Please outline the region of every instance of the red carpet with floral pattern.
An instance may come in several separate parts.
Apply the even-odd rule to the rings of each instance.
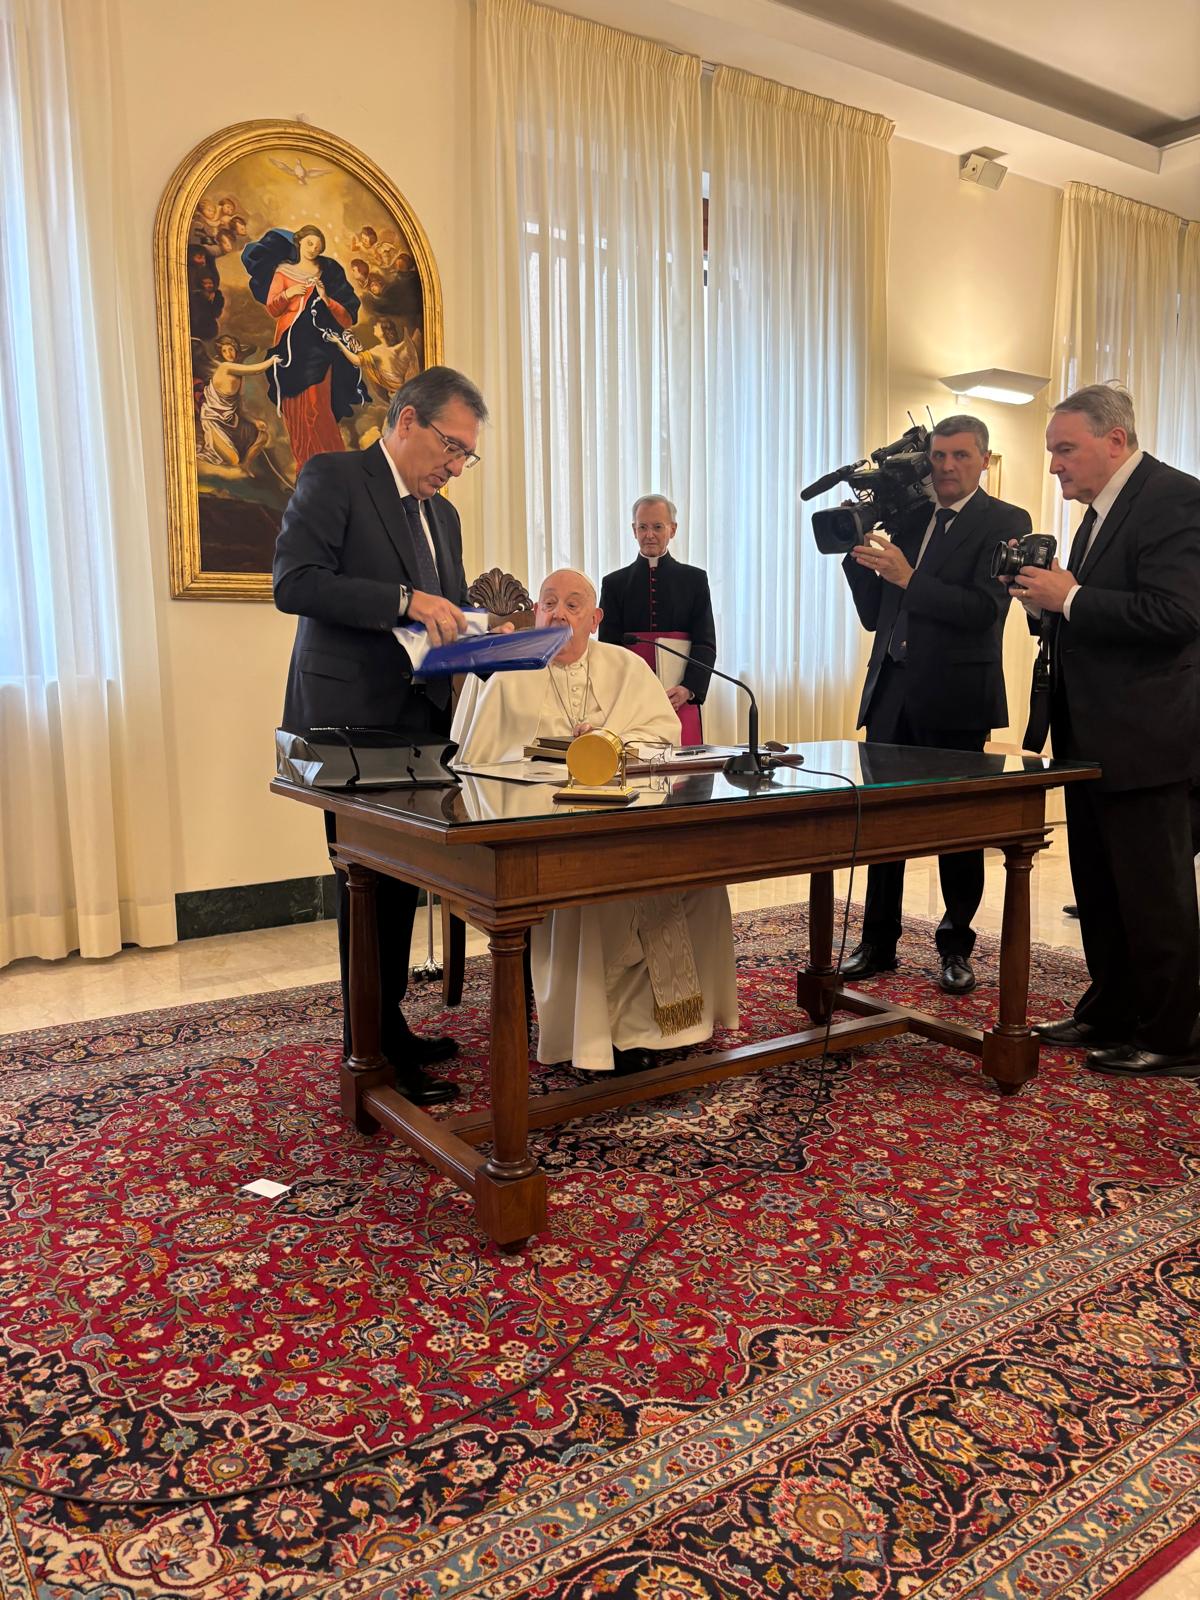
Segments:
[[[1087,1075],[1076,1057],[1048,1052],[1037,1081],[1002,1099],[970,1059],[909,1035],[818,1067],[804,1062],[540,1134],[536,1147],[551,1176],[550,1226],[521,1257],[502,1257],[473,1228],[470,1202],[386,1137],[362,1139],[337,1115],[335,990],[321,986],[0,1038],[0,1333],[4,1432],[0,1594],[13,1600],[245,1599],[542,1595],[581,1600],[700,1600],[704,1597],[1129,1597],[1190,1545],[1200,1507],[1200,1086],[1174,1079],[1135,1085]],[[806,945],[802,910],[784,908],[737,919],[743,1026],[721,1046],[794,1028],[794,972]],[[900,970],[870,987],[961,1018],[990,1019],[995,1000],[996,946],[980,939],[977,993],[952,1002],[935,989],[930,929],[907,935]],[[444,1014],[433,991],[414,991],[413,1017],[463,1044],[454,1073],[478,1103],[487,1052],[488,968],[471,962],[463,1008]],[[1082,981],[1079,958],[1041,947],[1035,951],[1032,1015],[1059,1015]],[[274,1202],[241,1191],[260,1176],[292,1186]],[[537,1076],[546,1090],[574,1081],[558,1069]]]

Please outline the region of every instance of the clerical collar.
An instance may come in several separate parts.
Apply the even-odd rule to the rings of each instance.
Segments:
[[[646,556],[640,550],[637,560],[644,563],[653,570],[662,562],[669,562],[671,559],[669,551],[664,551],[663,555],[651,558]]]

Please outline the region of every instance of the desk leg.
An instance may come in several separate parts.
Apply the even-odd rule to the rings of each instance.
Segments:
[[[995,1079],[1002,1094],[1012,1093],[1037,1072],[1038,1040],[1027,1024],[1027,1006],[1030,971],[1030,876],[1033,858],[1041,845],[1019,844],[1004,847],[1006,873],[999,974],[999,1019],[996,1026],[983,1034],[983,1071]]]
[[[492,1013],[490,1067],[492,1131],[492,1153],[478,1173],[476,1185],[476,1217],[482,1228],[507,1252],[518,1250],[530,1236],[546,1227],[546,1178],[528,1149],[528,1086],[529,1044],[524,975],[525,930],[493,931],[489,940],[492,963]]]
[[[797,975],[797,1005],[807,1011],[814,1025],[821,1026],[829,1020],[834,1010],[832,995],[837,986],[837,975],[832,960],[834,912],[833,874],[829,872],[813,872],[810,876],[809,917],[809,965]]]
[[[350,907],[349,1003],[350,1009],[351,1056],[342,1060],[339,1077],[340,1102],[343,1115],[362,1133],[376,1133],[379,1124],[363,1108],[362,1098],[366,1090],[393,1082],[392,1068],[380,1051],[380,997],[378,935],[376,916],[375,873],[356,864],[348,868]]]

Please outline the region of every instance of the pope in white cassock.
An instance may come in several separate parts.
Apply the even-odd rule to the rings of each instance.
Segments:
[[[537,1060],[544,1064],[570,1060],[577,1068],[628,1073],[653,1065],[648,1051],[674,1049],[708,1040],[717,1023],[736,1027],[738,1019],[731,913],[725,888],[632,898],[553,912],[531,930],[531,964],[539,1027]],[[593,585],[582,574],[564,569],[547,577],[539,593],[536,626],[570,626],[572,636],[547,669],[495,674],[487,683],[470,676],[460,699],[450,736],[459,743],[456,762],[465,766],[522,761],[525,746],[538,737],[570,738],[590,729],[608,729],[627,742],[677,742],[678,716],[654,672],[634,652],[591,639],[602,619]]]

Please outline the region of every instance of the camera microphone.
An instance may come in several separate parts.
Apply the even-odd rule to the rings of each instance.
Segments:
[[[800,500],[806,501],[828,491],[840,483],[845,481],[858,465],[858,463],[852,463],[847,466],[827,474],[800,491]]]
[[[749,699],[747,751],[728,758],[723,769],[724,775],[735,779],[750,776],[769,779],[769,771],[779,762],[760,750],[758,740],[759,718],[758,706],[754,693],[745,682],[712,666],[705,666],[704,670],[742,689]],[[652,632],[626,631],[623,636],[623,642],[652,643],[656,648],[687,662],[691,662],[691,657],[680,650],[673,649]],[[802,760],[792,753],[787,764],[801,764]]]

